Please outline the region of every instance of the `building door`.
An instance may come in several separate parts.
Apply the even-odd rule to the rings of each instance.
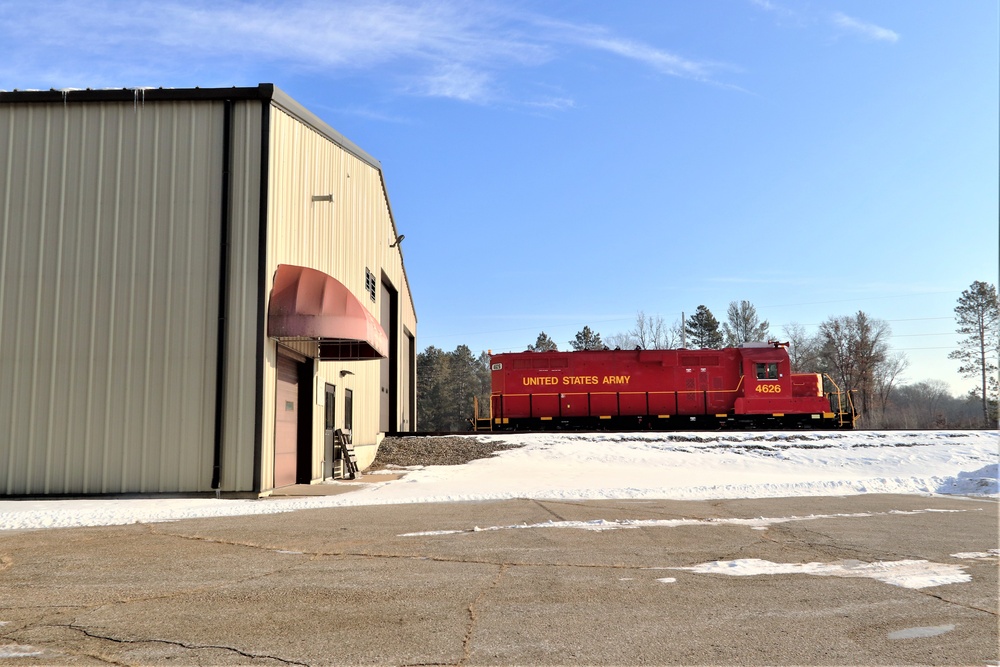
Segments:
[[[295,484],[297,475],[299,403],[299,365],[295,360],[279,353],[276,359],[277,369],[275,417],[275,433],[274,488]]]
[[[381,285],[380,324],[387,335],[389,348],[388,358],[380,360],[380,431],[386,433],[399,431],[398,402],[398,316],[398,292],[389,284],[384,281]]]
[[[402,339],[403,344],[401,354],[399,391],[400,397],[399,403],[401,412],[399,431],[406,432],[414,431],[414,403],[413,399],[415,394],[414,351],[415,343],[412,335],[408,331],[404,331],[404,335]]]
[[[335,385],[325,384],[324,412],[324,464],[323,475],[324,479],[334,477],[334,450],[336,423],[336,414],[335,410],[336,406],[336,389]]]

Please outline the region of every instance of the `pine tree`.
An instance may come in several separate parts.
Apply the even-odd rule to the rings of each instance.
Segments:
[[[730,302],[727,312],[728,322],[722,325],[725,338],[725,346],[734,347],[746,342],[753,342],[757,341],[766,342],[769,337],[769,323],[765,321],[760,321],[755,308],[749,301],[744,300],[739,302],[734,301]]]
[[[959,372],[965,377],[976,378],[980,383],[979,398],[981,402],[984,426],[996,425],[996,410],[990,408],[996,404],[998,392],[997,362],[1000,351],[1000,313],[997,291],[994,285],[976,280],[968,290],[963,291],[954,310],[958,325],[956,331],[965,337],[959,342],[960,347],[949,354],[949,358],[960,362]]]
[[[449,382],[445,392],[446,404],[445,415],[446,430],[457,431],[467,429],[473,410],[473,397],[481,395],[481,383],[480,374],[482,366],[480,358],[474,355],[469,347],[465,345],[458,345],[453,353],[449,353],[451,372]]]
[[[690,347],[695,348],[721,349],[723,345],[723,336],[719,329],[719,322],[705,305],[699,305],[695,313],[688,318],[684,325]]]
[[[569,342],[575,351],[589,350],[600,350],[605,349],[600,334],[592,331],[589,326],[585,325],[583,329],[575,335],[575,339]]]
[[[419,420],[422,430],[437,431],[454,431],[465,430],[473,413],[473,396],[479,396],[480,406],[489,406],[491,388],[490,357],[484,352],[475,357],[467,345],[460,345],[452,352],[445,352],[433,346],[418,354],[417,392]]]
[[[418,423],[423,430],[446,430],[446,394],[450,376],[450,363],[449,354],[434,346],[430,346],[417,355],[417,399]]]
[[[555,351],[559,350],[557,345],[543,330],[538,336],[534,345],[530,345],[527,347],[527,351],[538,352]]]

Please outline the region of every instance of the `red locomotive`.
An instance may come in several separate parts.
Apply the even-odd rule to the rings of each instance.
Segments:
[[[503,353],[492,355],[492,393],[488,416],[482,416],[477,402],[474,423],[477,430],[611,429],[768,428],[853,428],[856,417],[849,394],[840,391],[828,376],[829,392],[824,387],[824,377],[816,373],[792,373],[785,343],[745,343],[738,348],[704,349]]]

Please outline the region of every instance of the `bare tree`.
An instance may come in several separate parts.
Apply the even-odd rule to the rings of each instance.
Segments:
[[[637,346],[643,349],[657,349],[663,335],[664,326],[663,319],[659,316],[647,316],[642,310],[637,313],[635,328],[628,332],[631,337],[636,341]]]
[[[805,372],[809,372],[818,368],[819,345],[815,336],[810,336],[801,324],[794,322],[783,326],[783,337],[789,344],[788,350],[793,370]]]
[[[880,409],[879,426],[886,427],[885,419],[886,410],[894,387],[899,379],[901,374],[910,364],[904,353],[899,352],[888,353],[886,360],[874,368],[874,383]]]
[[[877,377],[880,366],[888,361],[889,355],[888,337],[892,334],[888,323],[883,320],[872,318],[860,310],[856,315],[830,318],[821,324],[819,329],[820,361],[824,370],[832,375],[844,390],[854,392],[857,397],[855,403],[863,420],[870,420],[877,401]]]
[[[956,397],[951,394],[949,386],[944,381],[933,379],[907,385],[900,385],[893,388],[883,427],[892,428],[975,428],[981,426],[982,419],[977,395],[971,401],[966,397]]]
[[[605,337],[604,340],[606,345],[612,349],[619,349],[623,350],[632,349],[639,347],[638,342],[629,332],[619,332]]]
[[[743,300],[738,302],[734,301],[729,303],[727,314],[728,321],[722,324],[722,328],[725,339],[725,346],[730,347],[735,347],[745,342],[762,341],[766,342],[769,337],[769,323],[765,321],[760,321],[755,308],[749,301]]]
[[[637,347],[643,349],[669,349],[675,346],[675,342],[678,336],[678,330],[676,326],[667,326],[661,316],[647,316],[642,310],[637,313],[635,327],[615,341],[617,347],[624,349]],[[620,345],[621,341],[628,344]]]
[[[604,336],[604,344],[613,349],[671,349],[678,346],[681,336],[680,321],[676,321],[668,327],[661,316],[647,316],[644,311],[639,311],[636,316],[635,326],[631,330]]]

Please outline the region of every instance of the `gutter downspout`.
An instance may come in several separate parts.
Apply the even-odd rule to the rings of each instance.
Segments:
[[[255,378],[255,412],[253,466],[253,491],[258,493],[262,491],[264,368],[267,297],[271,276],[267,275],[268,237],[268,221],[267,216],[269,188],[270,123],[271,105],[274,93],[274,86],[269,84],[259,84],[259,97],[261,105],[260,154],[258,229],[257,304]]]

